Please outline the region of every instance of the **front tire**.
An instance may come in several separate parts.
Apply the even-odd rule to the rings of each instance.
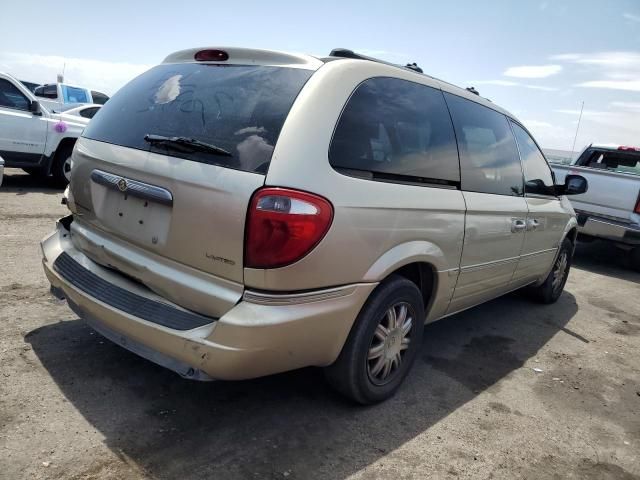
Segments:
[[[342,394],[361,404],[370,404],[380,402],[389,398],[397,391],[413,364],[421,346],[425,315],[422,294],[414,283],[403,277],[393,275],[378,286],[371,295],[360,312],[345,344],[336,362],[325,369],[326,376],[330,384]]]
[[[573,253],[573,245],[570,240],[565,238],[562,243],[559,251],[551,271],[545,280],[541,285],[534,287],[527,287],[527,293],[535,300],[541,303],[548,304],[555,303],[562,293],[568,277],[572,261]]]

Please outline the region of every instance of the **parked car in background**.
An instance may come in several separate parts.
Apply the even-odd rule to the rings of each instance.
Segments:
[[[91,119],[98,111],[102,106],[98,104],[89,104],[71,108],[70,108],[59,113],[63,113],[66,115],[79,116],[84,118]]]
[[[240,48],[181,50],[120,89],[89,124],[75,147],[67,205],[73,214],[59,221],[55,231],[42,241],[43,265],[53,291],[96,330],[121,345],[190,379],[246,379],[308,366],[324,366],[334,388],[361,404],[382,401],[396,392],[420,351],[423,325],[523,287],[536,299],[549,304],[558,300],[568,276],[577,232],[575,214],[564,194],[585,192],[587,183],[580,176],[568,176],[564,185],[554,185],[551,170],[535,141],[514,116],[476,93],[423,74],[418,67],[393,65],[340,49],[325,58]]]
[[[583,194],[573,197],[571,201],[577,214],[580,238],[586,240],[595,238],[609,241],[619,247],[629,251],[633,269],[640,271],[640,148],[636,147],[600,144],[592,144],[585,148],[575,161],[570,165],[552,165],[558,180],[562,181],[567,174],[580,174],[589,181],[589,191]]]
[[[78,116],[53,113],[41,104],[31,92],[19,81],[10,75],[0,72],[0,155],[5,159],[5,167],[15,167],[22,168],[30,174],[45,176],[51,174],[59,184],[68,184],[71,165],[71,153],[77,139],[89,120]]]
[[[86,88],[58,82],[59,83],[47,84],[35,88],[34,94],[41,99],[41,104],[47,107],[51,110],[59,110],[65,106],[84,104],[105,104],[109,97],[102,93],[90,90]]]
[[[40,85],[41,84],[32,82],[21,80],[20,81],[21,83],[33,93],[34,93],[36,88],[40,86]]]

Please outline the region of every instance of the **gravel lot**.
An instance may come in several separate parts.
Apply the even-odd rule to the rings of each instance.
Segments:
[[[513,294],[426,327],[422,353],[400,394],[384,404],[366,408],[349,405],[327,387],[319,370],[309,369],[252,381],[201,383],[189,382],[110,343],[82,323],[63,303],[51,298],[40,263],[39,241],[67,210],[60,204],[61,192],[17,170],[7,170],[0,200],[0,478],[281,478],[528,478],[640,479],[640,275],[625,268],[623,254],[601,243],[581,244],[565,292],[556,305],[540,306]]]

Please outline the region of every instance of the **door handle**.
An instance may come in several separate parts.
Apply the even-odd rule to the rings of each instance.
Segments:
[[[526,223],[524,219],[512,219],[511,228],[511,232],[514,233],[520,232],[525,230],[527,227]]]
[[[529,231],[534,231],[538,228],[540,224],[538,220],[538,219],[533,218],[535,219],[528,219],[527,222],[527,226],[526,230]]]

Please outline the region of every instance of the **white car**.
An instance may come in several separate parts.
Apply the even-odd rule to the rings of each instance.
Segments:
[[[35,175],[52,175],[58,184],[68,184],[71,166],[71,154],[77,139],[90,119],[72,115],[53,113],[40,103],[29,90],[20,81],[8,74],[0,72],[0,154],[5,162],[5,167],[17,167]]]
[[[79,116],[84,118],[91,119],[98,111],[103,105],[97,104],[86,104],[88,105],[83,105],[65,110],[61,112],[65,115]]]

